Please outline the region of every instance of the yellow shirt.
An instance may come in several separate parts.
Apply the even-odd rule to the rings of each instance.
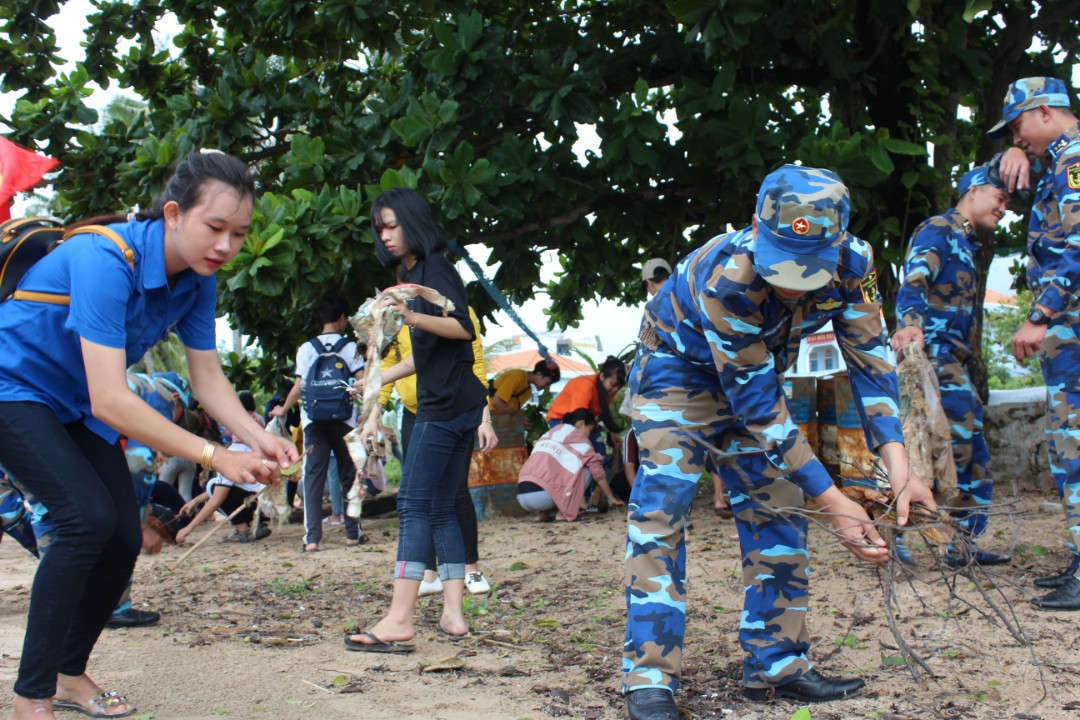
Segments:
[[[383,384],[379,397],[379,405],[384,407],[390,398],[392,392],[396,390],[406,410],[415,414],[418,408],[416,374],[411,374],[390,384]],[[388,352],[379,365],[384,372],[390,367],[411,356],[412,352],[411,339],[408,327],[403,325],[392,343]],[[486,387],[487,381],[483,345],[478,318],[473,309],[469,306],[469,315],[472,321],[475,337],[473,341],[474,364],[473,369],[475,375]]]
[[[499,374],[493,379],[492,384],[494,391],[494,397],[498,397],[513,411],[520,410],[523,404],[532,397],[532,389],[528,377],[529,371],[518,368],[510,368]],[[491,397],[489,397],[489,406],[491,403]]]

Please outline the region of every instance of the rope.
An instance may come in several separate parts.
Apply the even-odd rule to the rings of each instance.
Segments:
[[[448,247],[453,253],[461,258],[471,269],[477,280],[496,304],[502,310],[531,338],[535,341],[538,347],[538,351],[542,358],[550,362],[555,362],[548,349],[534,332],[527,325],[510,305],[504,294],[487,278],[479,264],[459,245],[453,240],[447,240]]]

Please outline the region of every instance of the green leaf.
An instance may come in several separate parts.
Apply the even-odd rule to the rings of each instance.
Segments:
[[[812,720],[812,715],[810,709],[805,707],[803,707],[796,710],[791,716],[791,720]]]
[[[919,156],[925,156],[927,153],[925,145],[916,144],[902,139],[888,137],[881,139],[881,143],[890,153],[902,155]]]

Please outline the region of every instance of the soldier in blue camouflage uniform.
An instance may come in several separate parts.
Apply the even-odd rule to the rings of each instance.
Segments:
[[[860,559],[885,563],[889,550],[862,508],[841,493],[792,420],[780,374],[796,360],[800,338],[832,320],[845,357],[870,447],[879,451],[899,498],[897,516],[905,523],[911,500],[934,504],[929,488],[909,473],[897,412],[897,380],[885,357],[884,334],[870,246],[846,232],[849,209],[848,190],[831,171],[787,165],[764,178],[751,227],[714,238],[682,260],[670,279],[646,307],[639,350],[632,368],[633,420],[641,461],[629,504],[626,575],[627,619],[623,666],[630,720],[675,720],[679,715],[672,695],[679,683],[685,620],[686,551],[683,529],[711,445],[739,470],[726,475],[742,552],[745,595],[739,639],[746,654],[743,677],[745,695],[754,700],[786,697],[805,702],[835,700],[851,695],[863,686],[862,679],[825,678],[811,667],[806,621],[809,566],[806,539],[808,520],[800,511],[807,496],[826,514],[841,542]]]
[[[1025,322],[1012,339],[1012,351],[1018,362],[1038,353],[1047,389],[1047,434],[1051,470],[1064,506],[1073,555],[1070,565],[1057,575],[1036,579],[1036,585],[1053,591],[1031,601],[1038,609],[1080,610],[1080,411],[1080,216],[1080,124],[1072,110],[1065,82],[1051,77],[1030,77],[1013,82],[1005,96],[1001,120],[987,133],[996,138],[1011,134],[1015,144],[1035,159],[1041,176],[1036,186],[1029,224],[1027,281],[1036,298]],[[1028,157],[1012,148],[1001,156],[995,168],[1010,189],[1028,185]]]
[[[993,230],[1004,216],[1010,197],[997,175],[992,176],[983,164],[963,174],[958,186],[960,200],[955,207],[920,224],[913,233],[904,267],[904,280],[895,300],[898,329],[892,339],[892,348],[900,353],[912,343],[926,344],[927,355],[939,380],[942,406],[950,424],[959,495],[956,505],[975,509],[956,512],[961,524],[966,530],[964,541],[949,549],[945,556],[946,563],[956,568],[973,561],[983,565],[1008,564],[1010,557],[975,548],[973,539],[984,532],[987,522],[987,508],[992,500],[993,482],[990,469],[990,454],[983,432],[983,407],[970,378],[965,362],[978,350],[975,340],[974,310],[977,290],[975,257],[981,245],[976,230]]]

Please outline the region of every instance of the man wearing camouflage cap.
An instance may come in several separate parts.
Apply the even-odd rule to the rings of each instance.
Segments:
[[[1011,134],[1018,149],[1008,149],[990,169],[999,173],[1008,188],[1024,189],[1029,183],[1029,156],[1034,159],[1035,172],[1040,172],[1029,222],[1027,282],[1036,297],[1027,319],[1011,340],[1014,357],[1020,362],[1038,353],[1048,391],[1047,406],[1047,435],[1051,470],[1065,511],[1072,553],[1071,564],[1058,574],[1037,579],[1034,584],[1053,591],[1032,601],[1037,608],[1051,610],[1080,610],[1080,377],[1077,373],[1080,366],[1080,124],[1071,110],[1066,83],[1054,77],[1030,77],[1013,82],[1005,96],[1001,120],[987,133],[996,138]]]
[[[860,691],[863,680],[823,677],[810,664],[806,618],[808,587],[807,518],[797,510],[809,496],[828,517],[841,542],[860,559],[881,563],[889,557],[885,544],[861,507],[842,494],[800,433],[790,414],[780,374],[796,360],[800,338],[831,320],[851,372],[852,386],[870,445],[880,453],[899,499],[896,515],[905,523],[911,500],[934,504],[928,487],[910,474],[898,419],[896,378],[886,359],[878,296],[870,246],[847,233],[849,192],[834,172],[787,164],[764,178],[751,226],[710,240],[678,263],[673,275],[646,307],[639,349],[631,371],[634,427],[642,459],[629,504],[626,576],[627,616],[623,668],[631,720],[674,720],[679,716],[672,693],[679,686],[685,619],[685,522],[711,447],[738,471],[727,476],[741,546],[745,594],[739,641],[747,654],[743,667],[744,695],[758,702],[781,696],[804,702],[838,700]]]
[[[942,405],[950,424],[960,506],[976,508],[958,513],[965,541],[949,548],[944,561],[955,568],[973,562],[985,565],[1008,564],[1010,557],[976,548],[973,539],[984,532],[987,522],[986,507],[991,503],[993,483],[990,471],[990,454],[983,432],[983,407],[971,381],[966,362],[978,349],[975,334],[974,309],[976,305],[977,275],[975,257],[981,245],[976,230],[993,230],[1004,216],[1010,197],[1000,178],[990,173],[984,164],[963,173],[958,186],[960,200],[955,207],[920,224],[913,233],[904,267],[904,280],[895,300],[898,329],[892,339],[892,348],[900,353],[913,343],[926,345],[926,352],[938,378]],[[901,553],[898,543],[898,555],[911,565],[915,561]]]

